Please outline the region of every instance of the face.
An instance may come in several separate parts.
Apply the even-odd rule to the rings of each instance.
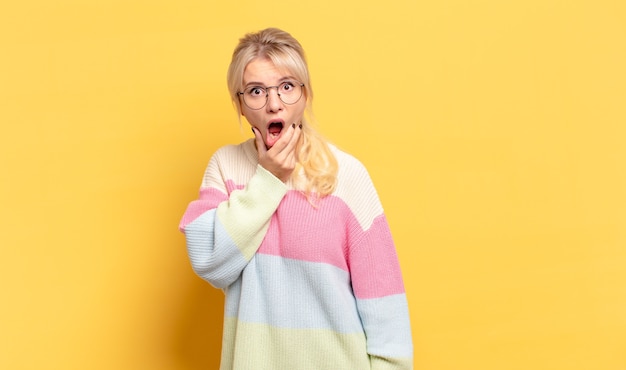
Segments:
[[[267,148],[271,148],[285,131],[287,126],[293,123],[299,124],[302,120],[303,115],[306,105],[306,96],[304,90],[301,98],[295,103],[290,105],[285,103],[280,99],[276,88],[267,89],[268,94],[267,103],[263,108],[256,110],[250,109],[243,101],[243,97],[240,95],[242,113],[251,126],[256,128],[260,133]],[[254,87],[263,87],[278,86],[285,82],[294,82],[299,83],[296,78],[287,71],[277,69],[270,60],[257,58],[251,61],[246,67],[244,71],[243,78],[244,87],[242,91],[246,91]]]

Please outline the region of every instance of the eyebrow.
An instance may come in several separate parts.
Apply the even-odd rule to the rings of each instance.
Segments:
[[[267,86],[263,83],[254,81],[252,81],[245,84],[244,83],[244,87],[253,86],[259,86],[263,87]],[[279,85],[285,81],[296,80],[295,78],[291,76],[286,76],[288,77],[284,77],[278,80],[278,83]]]

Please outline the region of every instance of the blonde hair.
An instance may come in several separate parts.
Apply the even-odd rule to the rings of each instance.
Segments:
[[[248,34],[241,38],[233,53],[227,76],[228,88],[233,102],[241,120],[242,110],[241,103],[238,92],[243,89],[243,76],[246,66],[253,60],[259,58],[266,58],[272,62],[275,67],[289,71],[296,78],[305,85],[306,113],[303,119],[302,134],[296,148],[298,163],[291,176],[294,186],[305,193],[311,203],[317,197],[323,197],[330,194],[334,191],[337,182],[338,164],[326,141],[312,126],[313,122],[312,105],[313,92],[304,51],[300,43],[287,32],[274,28],[268,28],[257,32]]]

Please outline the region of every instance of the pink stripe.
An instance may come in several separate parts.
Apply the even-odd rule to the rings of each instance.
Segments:
[[[239,190],[245,188],[245,185],[238,185],[232,180],[227,180],[225,185],[226,185],[227,192],[229,195],[235,190]]]
[[[326,263],[350,272],[355,295],[359,298],[374,298],[405,292],[395,249],[386,219],[383,215],[378,216],[368,230],[363,230],[347,205],[338,197],[330,196],[322,199],[317,209],[313,208],[302,194],[291,190],[285,197],[273,217],[268,231],[258,251],[260,253],[313,262]]]
[[[351,216],[349,209],[338,197],[326,197],[321,200],[318,208],[313,208],[304,196],[296,191],[289,191],[283,199],[278,209],[273,216],[267,233],[258,251],[260,253],[307,261],[326,263],[336,266],[347,271],[347,239],[345,225],[346,216]],[[338,243],[341,247],[337,248]]]
[[[381,215],[375,219],[369,230],[363,232],[357,246],[351,249],[350,258],[350,266],[353,279],[353,290],[356,297],[361,299],[376,298],[396,294],[404,293],[404,287],[400,268],[392,237],[385,216]]]
[[[216,208],[220,203],[228,199],[229,195],[235,190],[242,189],[246,186],[242,185],[237,185],[233,180],[227,180],[225,185],[228,195],[213,187],[203,188],[200,189],[199,199],[190,203],[179,225],[179,230],[184,231],[186,226],[208,210]]]
[[[184,232],[185,227],[207,211],[215,208],[222,202],[228,199],[226,195],[220,191],[214,188],[205,188],[200,190],[200,199],[191,202],[185,212],[179,225],[179,229]]]

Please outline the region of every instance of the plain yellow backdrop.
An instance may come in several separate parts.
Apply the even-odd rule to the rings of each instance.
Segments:
[[[618,0],[559,1],[555,0],[328,1],[280,2],[254,1],[55,1],[34,0],[0,5],[0,226],[2,301],[0,308],[0,369],[218,369],[223,295],[193,275],[177,225],[188,202],[195,198],[206,162],[217,147],[247,139],[252,134],[239,127],[225,85],[226,68],[237,39],[246,32],[270,26],[285,28],[301,41],[307,51],[316,95],[314,107],[321,131],[334,143],[361,159],[369,169],[384,204],[401,259],[411,313],[416,369],[429,370],[626,370],[626,5]]]

